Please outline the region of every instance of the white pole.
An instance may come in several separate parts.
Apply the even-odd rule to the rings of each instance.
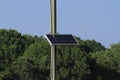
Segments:
[[[56,27],[56,21],[57,23],[56,16],[56,0],[50,0],[51,6],[51,34],[55,34],[57,32]]]
[[[56,34],[56,0],[50,0],[51,12],[51,27],[50,32],[51,30],[51,34]],[[56,46],[53,46],[52,44],[51,49],[51,80],[56,80]]]

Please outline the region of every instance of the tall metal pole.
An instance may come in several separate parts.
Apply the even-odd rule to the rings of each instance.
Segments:
[[[56,0],[50,0],[51,12],[51,27],[50,32],[51,30],[51,34],[56,34],[56,21],[57,23],[56,18]],[[52,44],[51,49],[51,80],[56,80],[56,46],[53,46]]]

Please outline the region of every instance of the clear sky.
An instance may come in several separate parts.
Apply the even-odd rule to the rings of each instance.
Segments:
[[[93,39],[99,42],[100,42],[107,47],[108,47],[113,43],[118,43],[120,40],[120,0],[57,0],[57,32],[60,33],[66,33],[75,35],[85,40],[88,39],[92,40]],[[0,0],[0,28],[9,29],[14,29],[18,31],[23,34],[27,34],[36,35],[40,36],[50,32],[50,0]]]

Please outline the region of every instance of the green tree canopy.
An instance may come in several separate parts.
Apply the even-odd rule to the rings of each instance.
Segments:
[[[51,55],[50,46],[46,39],[44,37],[32,36],[27,34],[23,35],[15,30],[10,30],[0,29],[0,80],[50,80],[50,59]],[[57,46],[56,59],[56,60],[57,80],[105,80],[120,80],[120,43],[111,45],[111,48],[106,49],[103,45],[98,42],[97,42],[94,40],[82,40],[78,37],[75,37],[77,40],[79,44],[75,46]]]
[[[116,44],[115,44],[111,46],[111,49],[107,49],[104,51],[96,52],[92,54],[91,55],[92,59],[96,62],[95,63],[92,67],[94,67],[93,72],[96,72],[96,76],[100,78],[100,76],[102,80],[120,80],[120,43]]]

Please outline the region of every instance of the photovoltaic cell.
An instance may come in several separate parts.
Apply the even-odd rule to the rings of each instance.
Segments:
[[[48,42],[52,45],[76,45],[77,43],[77,42],[71,34],[61,34],[63,35],[59,34],[61,35],[57,34],[53,35],[52,34],[48,34],[46,35]]]
[[[48,34],[47,36],[51,43],[56,44],[57,42],[54,37],[53,35]]]

